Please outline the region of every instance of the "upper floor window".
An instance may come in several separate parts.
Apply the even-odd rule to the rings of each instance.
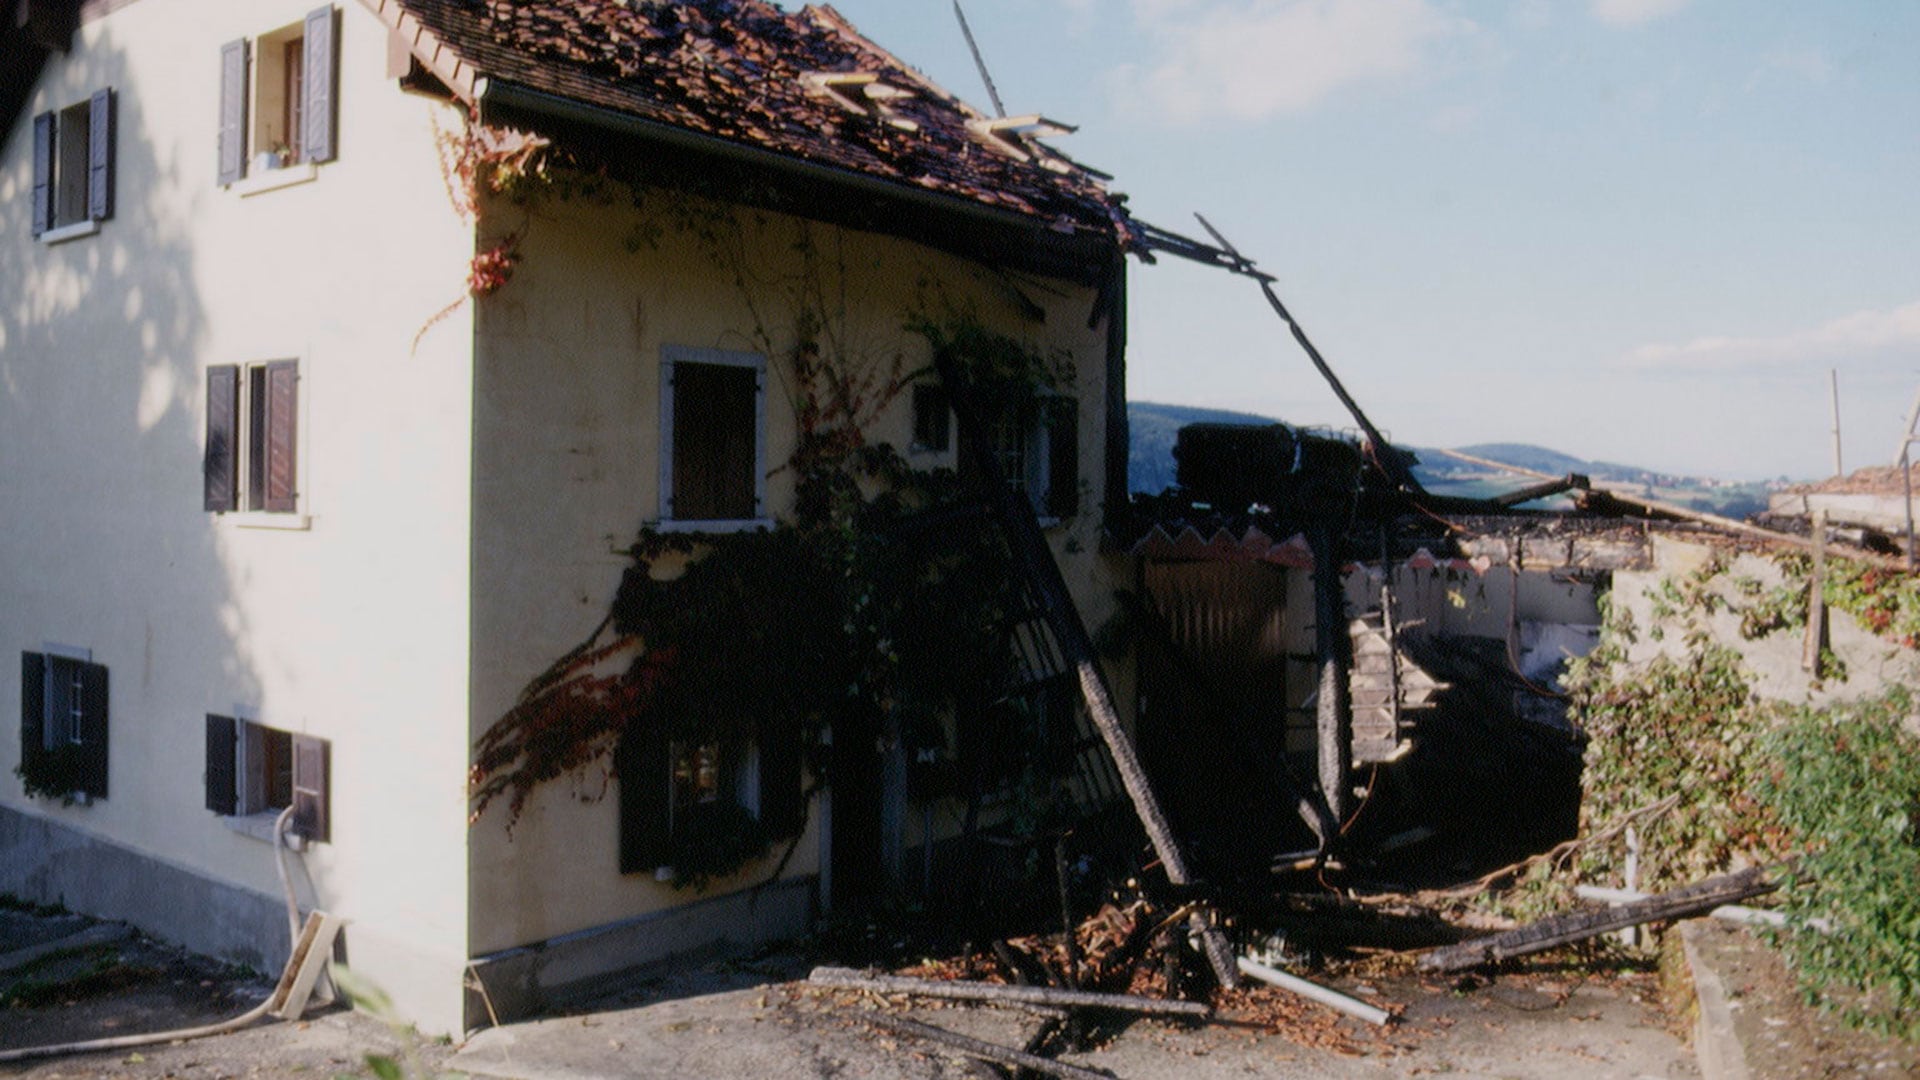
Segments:
[[[662,381],[661,521],[666,526],[691,524],[706,529],[743,527],[765,519],[765,358],[756,353],[669,346],[663,350]]]
[[[218,365],[208,368],[206,437],[203,461],[204,509],[216,512],[243,510],[293,514],[298,511],[297,435],[299,415],[297,360],[281,360],[243,365]]]
[[[315,9],[300,22],[256,37],[231,41],[222,47],[219,146],[219,183],[224,185],[292,166],[317,164],[335,159],[336,126],[338,16],[333,6]]]
[[[88,100],[33,117],[32,229],[34,237],[54,241],[94,231],[95,223],[112,217],[114,192],[115,96],[111,88],[95,92]]]
[[[999,479],[1026,496],[1040,518],[1057,521],[1076,514],[1079,504],[1079,446],[1078,401],[1069,395],[1041,394],[989,418],[985,437],[1000,474]],[[962,471],[970,471],[972,458],[962,456]]]

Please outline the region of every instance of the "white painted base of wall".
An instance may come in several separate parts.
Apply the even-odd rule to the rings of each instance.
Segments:
[[[659,967],[734,954],[805,934],[819,912],[817,878],[787,879],[758,890],[747,890],[585,930],[474,959],[468,986],[466,1013],[468,1030],[528,1017],[559,1005],[595,996]],[[474,985],[484,986],[485,998]]]
[[[35,903],[58,904],[91,917],[126,921],[145,932],[203,954],[250,967],[270,977],[280,973],[290,946],[284,900],[211,879],[182,867],[84,833],[64,825],[0,806],[0,891]],[[262,845],[262,859],[272,858],[272,848]]]

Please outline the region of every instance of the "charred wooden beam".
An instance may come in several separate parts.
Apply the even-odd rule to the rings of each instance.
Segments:
[[[1772,891],[1778,886],[1768,878],[1764,869],[1758,867],[1707,879],[1693,885],[1601,911],[1571,913],[1544,919],[1515,929],[1431,951],[1420,960],[1422,969],[1447,972],[1461,971],[1492,962],[1535,953],[1595,937],[1611,931],[1708,912],[1720,906]]]

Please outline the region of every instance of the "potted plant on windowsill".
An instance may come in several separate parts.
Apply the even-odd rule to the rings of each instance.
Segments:
[[[263,150],[254,155],[253,168],[256,173],[284,168],[292,162],[292,149],[287,143],[276,143],[269,149]]]
[[[85,762],[81,746],[63,745],[26,756],[14,772],[21,778],[25,792],[30,797],[60,800],[64,806],[90,802],[83,790]]]

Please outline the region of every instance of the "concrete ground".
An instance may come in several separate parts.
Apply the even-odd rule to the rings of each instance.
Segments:
[[[1587,976],[1551,967],[1455,981],[1401,975],[1323,980],[1401,1017],[1393,1026],[1378,1029],[1276,990],[1259,989],[1235,999],[1214,1022],[1200,1025],[1138,1020],[1103,1032],[1092,1048],[1061,1055],[1067,1062],[1129,1078],[1318,1077],[1348,1080],[1440,1074],[1534,1080],[1685,1078],[1748,1080],[1834,1075],[1833,1065],[1875,1076],[1920,1075],[1920,1048],[1843,1029],[1830,1017],[1789,1013],[1798,1000],[1769,950],[1701,921],[1686,926],[1698,1002],[1686,1016],[1695,1045],[1678,1038],[1651,972]],[[482,1031],[459,1046],[393,1031],[369,1017],[337,1009],[294,1023],[270,1023],[214,1038],[17,1063],[0,1062],[0,1076],[194,1078],[373,1076],[370,1053],[401,1060],[409,1078],[449,1075],[548,1080],[643,1076],[940,1078],[989,1074],[942,1048],[876,1030],[860,1020],[874,1008],[1005,1045],[1023,1044],[1042,1021],[1016,1009],[937,1005],[812,988],[800,980],[808,962],[796,956],[774,956],[751,964],[723,963],[640,981],[571,1015]],[[0,983],[17,990],[29,976],[43,987],[64,976],[76,990],[27,1006],[0,993],[0,1053],[6,1048],[202,1023],[242,1011],[269,989],[257,977],[223,976],[200,960],[116,927],[69,915],[0,914]],[[146,982],[114,977],[98,988],[109,953],[124,958],[118,969],[146,972]],[[53,965],[89,960],[76,974]]]
[[[1343,985],[1372,1004],[1403,1010],[1400,1022],[1381,1030],[1274,990],[1257,990],[1218,1022],[1198,1026],[1141,1019],[1112,1034],[1096,1049],[1060,1056],[1065,1061],[1128,1078],[1309,1077],[1358,1080],[1446,1073],[1518,1080],[1633,1080],[1700,1076],[1690,1049],[1665,1027],[1652,974],[1580,980],[1555,974],[1509,976],[1457,992],[1448,982],[1401,978]],[[581,1080],[620,1076],[785,1077],[854,1077],[907,1080],[989,1075],[941,1047],[874,1030],[858,1019],[874,1007],[1003,1045],[1020,1045],[1043,1021],[1017,1009],[908,1003],[769,980],[769,973],[735,969],[670,980],[652,989],[657,999],[480,1032],[446,1062],[448,1068],[472,1075],[527,1080]]]

